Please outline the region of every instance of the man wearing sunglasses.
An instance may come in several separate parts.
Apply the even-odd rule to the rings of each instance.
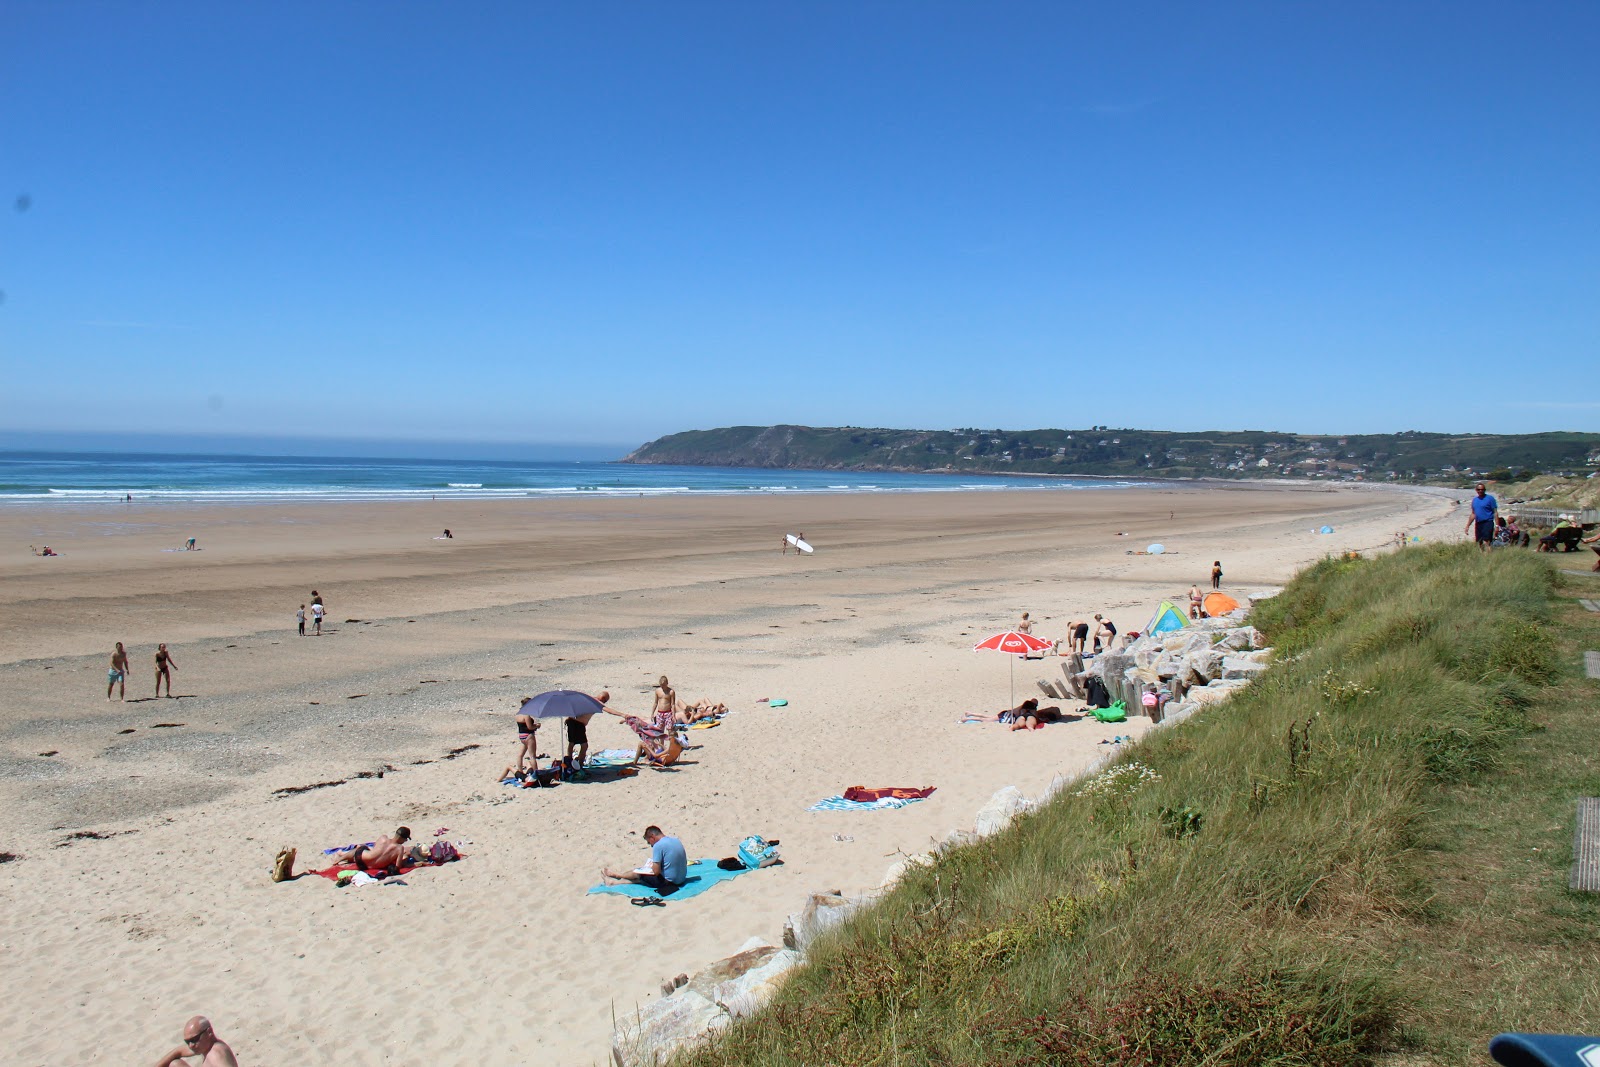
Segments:
[[[170,1067],[182,1064],[191,1057],[200,1056],[199,1067],[238,1067],[237,1061],[230,1047],[216,1035],[209,1020],[197,1015],[189,1020],[183,1029],[183,1043],[168,1053],[158,1062],[157,1067]]]

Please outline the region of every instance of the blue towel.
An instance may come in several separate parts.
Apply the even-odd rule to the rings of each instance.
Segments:
[[[725,870],[718,867],[715,859],[701,859],[688,864],[686,881],[682,887],[661,899],[675,901],[696,896],[718,883],[749,872],[749,869]],[[660,895],[655,889],[634,883],[623,883],[614,885],[597,885],[588,890],[589,894],[609,893],[637,898]]]
[[[847,800],[841,795],[833,795],[805,809],[809,811],[870,811],[902,808],[925,798],[900,798],[886,797],[872,802]]]

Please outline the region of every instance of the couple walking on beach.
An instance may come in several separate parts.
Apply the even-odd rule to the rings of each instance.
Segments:
[[[119,699],[126,701],[126,680],[130,670],[129,657],[122,642],[117,642],[111,658],[108,673],[108,686],[106,699],[111,701],[113,689],[119,690]],[[162,680],[166,682],[167,696],[172,698],[171,687],[171,670],[176,669],[176,664],[165,643],[160,643],[155,654],[156,682],[156,697],[161,696]]]

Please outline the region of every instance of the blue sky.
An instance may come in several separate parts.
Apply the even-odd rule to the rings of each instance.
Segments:
[[[1600,4],[1093,4],[1056,3],[111,4],[10,1],[0,41],[0,347],[0,428],[38,430],[634,444],[673,430],[735,424],[1278,429],[1311,432],[1593,430],[1600,426],[1600,65]]]

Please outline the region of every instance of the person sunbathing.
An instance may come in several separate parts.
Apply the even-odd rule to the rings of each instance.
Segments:
[[[705,698],[693,703],[677,702],[674,718],[677,723],[692,724],[703,720],[714,719],[727,712],[725,704],[711,702]]]
[[[992,714],[970,713],[963,717],[963,722],[993,722],[1005,724],[1012,723],[1018,716],[1035,713],[1038,707],[1038,699],[1029,697],[1016,707]]]
[[[1045,724],[1063,721],[1063,713],[1058,706],[1039,707],[1037,700],[1029,700],[1024,703],[1033,707],[1021,709],[1014,715],[1011,724],[1011,731],[1040,728]]]
[[[360,869],[395,870],[407,857],[407,844],[410,840],[411,832],[408,827],[400,826],[392,837],[380,837],[371,845],[358,845],[351,849],[333,855],[331,863],[335,866],[353,865]]]

